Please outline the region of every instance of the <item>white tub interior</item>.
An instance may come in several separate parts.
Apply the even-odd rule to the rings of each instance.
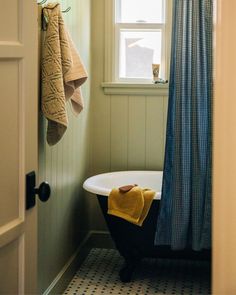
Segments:
[[[155,199],[161,199],[161,194],[162,178],[163,172],[161,171],[121,171],[117,172],[105,173],[93,176],[89,178],[84,182],[83,187],[86,191],[96,194],[101,195],[108,196],[112,188],[117,188],[125,185],[132,184],[136,184],[144,188],[150,188],[156,192]]]

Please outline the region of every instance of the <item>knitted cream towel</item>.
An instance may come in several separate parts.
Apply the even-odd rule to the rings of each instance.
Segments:
[[[73,43],[65,27],[59,3],[51,3],[43,8],[43,13],[48,22],[43,45],[42,52],[41,78],[42,96],[42,110],[45,116],[48,120],[47,141],[49,145],[54,145],[61,139],[67,128],[68,124],[68,118],[66,110],[66,101],[70,100],[75,113],[79,114],[83,108],[83,98],[79,87],[87,80],[87,74]]]

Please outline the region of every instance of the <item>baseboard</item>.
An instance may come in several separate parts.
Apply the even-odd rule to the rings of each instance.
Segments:
[[[89,245],[90,249],[92,248],[99,248],[114,249],[115,247],[114,243],[111,237],[109,232],[105,231],[90,231],[90,235],[88,241],[88,247]]]
[[[75,274],[78,269],[85,259],[92,248],[114,248],[114,244],[109,233],[104,231],[90,231],[86,236],[76,251],[67,262],[47,289],[42,295],[50,295],[48,294],[55,295],[62,294]]]

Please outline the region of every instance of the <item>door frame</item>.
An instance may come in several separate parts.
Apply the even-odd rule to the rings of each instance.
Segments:
[[[212,290],[214,295],[229,295],[236,294],[236,235],[235,231],[236,225],[236,186],[235,184],[236,170],[236,75],[235,71],[236,67],[236,40],[235,36],[236,18],[236,1],[228,0],[214,0],[215,17],[214,20],[214,89],[213,112],[213,232],[213,261]]]

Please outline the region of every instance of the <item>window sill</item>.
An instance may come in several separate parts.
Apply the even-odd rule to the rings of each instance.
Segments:
[[[167,96],[168,94],[169,83],[164,84],[140,83],[131,83],[111,82],[103,82],[101,85],[104,91],[104,94],[109,95],[127,95],[148,96]]]

